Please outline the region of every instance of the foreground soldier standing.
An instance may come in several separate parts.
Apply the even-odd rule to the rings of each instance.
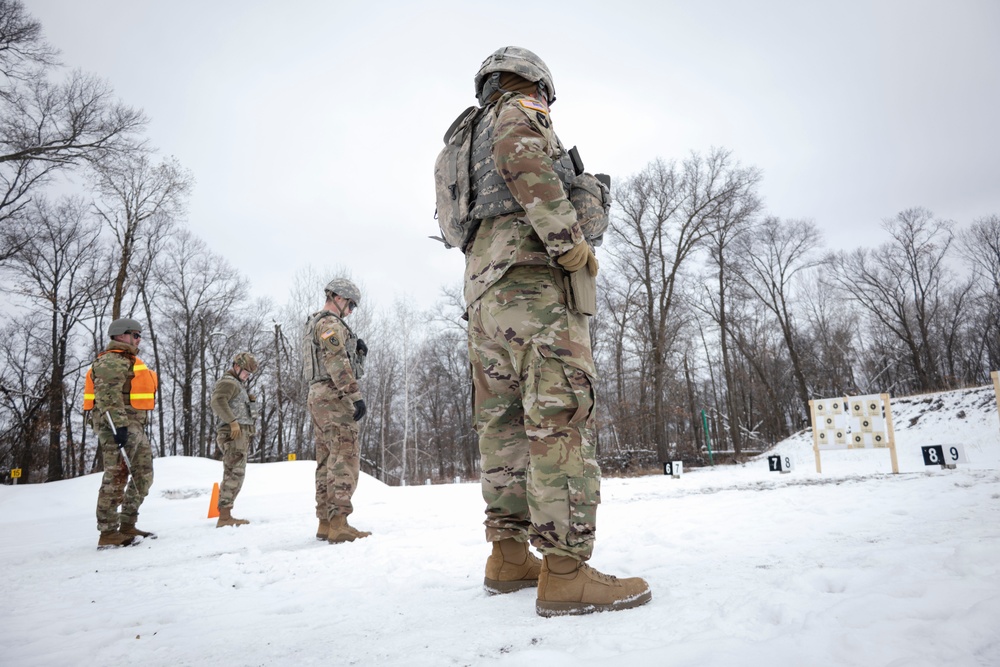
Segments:
[[[370,532],[357,530],[346,521],[353,510],[352,497],[357,487],[360,471],[360,455],[358,441],[358,421],[366,414],[366,406],[357,381],[362,376],[367,347],[351,330],[344,321],[361,302],[361,292],[354,283],[345,279],[335,279],[326,284],[324,309],[311,315],[305,325],[303,339],[304,378],[309,383],[308,406],[312,419],[315,437],[317,467],[315,479],[316,511],[320,523],[315,537],[334,543],[350,541],[369,536]]]
[[[249,437],[254,434],[256,404],[253,397],[248,393],[245,385],[249,376],[258,370],[258,362],[250,352],[241,352],[234,357],[233,365],[214,386],[210,406],[217,420],[217,443],[223,455],[224,473],[219,495],[218,506],[219,516],[216,527],[245,525],[250,521],[233,517],[231,513],[235,500],[241,489],[245,478]]]
[[[556,99],[552,78],[545,64],[530,50],[506,46],[487,58],[474,79],[479,105],[488,108],[474,129],[471,151],[471,218],[480,224],[466,249],[464,292],[469,320],[468,344],[473,376],[474,406],[482,460],[482,486],[486,505],[486,536],[494,548],[486,563],[485,588],[495,594],[537,585],[536,612],[543,617],[633,608],[652,599],[647,583],[641,578],[616,579],[586,565],[593,548],[601,476],[589,430],[595,399],[593,381],[595,374],[587,316],[577,310],[569,285],[575,272],[585,271],[592,281],[599,268],[554,163],[566,154],[552,127],[549,105]],[[528,551],[528,540],[545,556],[541,563]]]
[[[137,356],[143,326],[135,319],[123,318],[112,322],[107,330],[111,340],[106,351],[99,354],[86,376],[84,400],[84,409],[91,411],[91,424],[97,433],[99,450],[103,460],[104,472],[98,498],[96,515],[100,535],[98,549],[129,545],[138,537],[156,536],[136,527],[139,508],[153,483],[152,449],[144,431],[149,412],[153,409],[158,381],[155,371],[150,370]]]

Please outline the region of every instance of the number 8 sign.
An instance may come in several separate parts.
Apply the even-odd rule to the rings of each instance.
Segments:
[[[922,454],[925,465],[953,466],[958,463],[968,463],[963,446],[955,444],[953,445],[941,445],[925,446],[921,447]]]

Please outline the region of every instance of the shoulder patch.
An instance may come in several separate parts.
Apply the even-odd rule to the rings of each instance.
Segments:
[[[323,340],[329,340],[331,344],[336,345],[340,344],[335,335],[336,333],[335,329],[331,328],[323,332],[320,336]]]
[[[548,112],[548,107],[543,103],[537,100],[531,98],[523,97],[518,100],[518,102],[521,106],[528,109],[547,114]]]

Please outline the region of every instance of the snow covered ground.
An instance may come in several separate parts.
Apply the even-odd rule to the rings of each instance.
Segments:
[[[0,564],[4,578],[0,600],[0,665],[527,665],[817,666],[821,665],[1000,666],[1000,425],[992,387],[893,401],[901,473],[893,476],[885,449],[823,452],[823,474],[815,473],[810,434],[799,434],[775,448],[797,460],[790,474],[771,473],[764,458],[744,465],[687,471],[680,479],[661,476],[605,480],[594,566],[611,574],[645,576],[653,589],[653,602],[637,610],[544,620],[535,614],[533,589],[491,598],[481,588],[487,545],[483,542],[481,498],[476,484],[391,488],[365,476],[355,497],[354,524],[375,534],[354,544],[328,545],[314,539],[313,461],[252,464],[235,513],[254,521],[246,527],[219,529],[206,516],[211,485],[221,477],[220,462],[178,456],[155,460],[155,484],[142,509],[139,525],[160,535],[130,548],[98,552],[94,512],[99,475],[41,485],[0,487]],[[970,463],[951,470],[924,466],[919,447],[939,443],[963,443]]]

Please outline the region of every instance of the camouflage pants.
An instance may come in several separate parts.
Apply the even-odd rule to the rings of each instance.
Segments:
[[[244,425],[239,437],[231,440],[228,427],[218,433],[216,442],[223,455],[224,473],[219,495],[218,507],[232,509],[236,498],[242,487],[245,478],[249,443],[247,430],[249,426]]]
[[[595,401],[593,385],[594,369],[587,317],[568,310],[560,272],[544,267],[514,267],[469,308],[469,352],[473,378],[475,424],[479,437],[482,471],[482,490],[486,505],[486,535],[488,541],[525,536],[543,553],[589,559],[594,546],[597,506],[600,500],[600,471],[588,428]]]
[[[312,419],[315,439],[317,467],[315,478],[316,516],[322,520],[328,520],[337,515],[349,516],[353,511],[352,497],[357,487],[360,470],[360,455],[358,441],[359,427],[353,419],[354,407],[352,402],[327,382],[316,382],[309,387],[308,406]]]
[[[128,481],[128,471],[109,427],[98,430],[98,444],[104,466],[103,478],[98,497],[96,515],[98,528],[101,532],[118,530],[121,524],[136,524],[139,509],[153,482],[152,449],[141,424],[131,420],[128,424],[128,439],[125,450],[131,464],[133,484]]]

